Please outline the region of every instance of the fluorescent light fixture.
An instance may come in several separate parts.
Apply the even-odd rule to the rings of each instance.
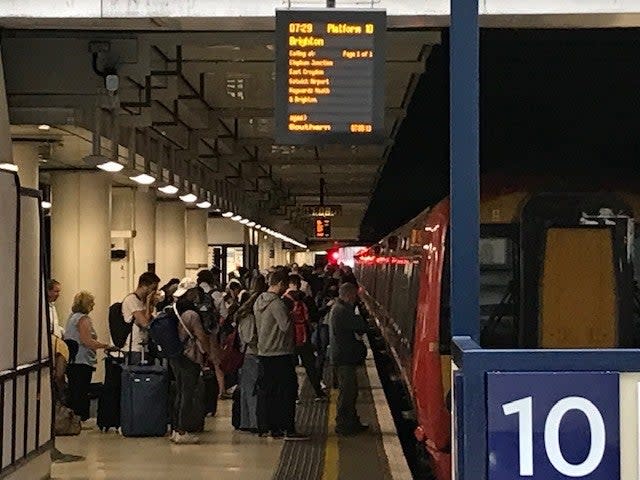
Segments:
[[[197,201],[198,199],[196,195],[192,193],[188,193],[188,194],[180,196],[179,199],[186,203],[193,203]]]
[[[14,172],[18,172],[18,166],[14,164],[10,163],[0,163],[0,170],[5,170]]]
[[[256,224],[255,227],[255,229],[260,230],[262,229],[262,226],[260,224]]]
[[[51,202],[46,201],[42,201],[41,204],[42,208],[45,209],[50,209],[52,206]]]
[[[240,221],[241,224],[246,225],[249,223],[249,220],[245,218],[242,218]]]
[[[228,211],[224,213],[223,212],[222,217],[226,218],[230,218],[234,216],[234,213],[230,211]]]
[[[166,185],[158,188],[159,191],[165,194],[170,195],[174,195],[179,191],[178,187],[176,187],[173,185]]]
[[[110,161],[97,165],[97,168],[107,172],[114,173],[121,171],[124,167],[123,165],[117,162],[111,161]]]
[[[51,127],[49,125],[45,124],[40,124],[42,125],[39,125],[38,129],[42,131],[49,131]]]
[[[211,207],[211,203],[210,202],[205,200],[206,201],[201,202],[196,204],[197,207],[203,209],[207,209]]]
[[[243,218],[239,215],[234,215],[236,216],[231,217],[231,221],[232,220],[237,222],[241,220]]]
[[[247,223],[247,226],[252,228],[256,226],[255,222],[251,221]]]
[[[128,177],[132,180],[142,185],[150,185],[155,182],[155,178],[145,173],[143,173],[133,177]]]

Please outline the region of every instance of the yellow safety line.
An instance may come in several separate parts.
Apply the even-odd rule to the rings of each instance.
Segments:
[[[330,395],[327,417],[327,439],[325,449],[324,466],[323,471],[322,480],[338,480],[339,472],[339,459],[338,438],[335,432],[335,419],[337,410],[337,406],[336,402],[337,398],[337,391],[332,388]]]

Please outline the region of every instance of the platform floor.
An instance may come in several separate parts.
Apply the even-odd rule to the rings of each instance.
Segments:
[[[165,438],[138,439],[124,438],[117,433],[100,433],[90,421],[79,437],[61,437],[56,440],[56,447],[65,454],[82,455],[83,460],[67,463],[55,463],[52,468],[52,480],[158,480],[184,478],[192,480],[216,480],[239,479],[266,480],[410,480],[411,476],[405,461],[372,359],[368,359],[360,377],[361,385],[358,408],[362,421],[370,425],[371,431],[354,437],[338,437],[333,432],[337,391],[332,391],[329,402],[315,403],[309,397],[309,388],[302,388],[302,402],[297,411],[299,429],[313,434],[309,442],[285,442],[234,431],[230,423],[231,401],[220,401],[217,417],[207,419],[206,430],[199,445],[174,445]]]

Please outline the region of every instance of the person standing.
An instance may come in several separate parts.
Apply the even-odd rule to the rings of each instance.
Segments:
[[[254,306],[259,296],[267,290],[266,282],[263,276],[260,275],[252,280],[251,295],[247,301],[241,305],[236,314],[238,333],[245,354],[244,361],[239,373],[240,403],[240,430],[245,432],[258,433],[257,407],[258,401],[256,389],[259,371],[257,329],[254,313]]]
[[[62,339],[64,332],[64,330],[60,323],[55,304],[61,293],[61,285],[56,279],[51,279],[47,281],[47,296],[49,312],[49,316],[52,328],[52,334]]]
[[[92,320],[89,315],[95,306],[94,296],[90,292],[82,291],[74,297],[71,314],[67,322],[65,330],[65,340],[72,340],[78,343],[78,352],[67,368],[67,374],[69,385],[70,406],[83,422],[89,418],[90,403],[89,398],[89,389],[96,362],[96,350],[101,349],[109,349],[109,345],[98,341]]]
[[[148,327],[153,315],[158,298],[157,291],[160,280],[158,276],[151,272],[145,272],[139,278],[137,289],[123,300],[122,305],[123,318],[126,323],[132,323],[131,335],[130,333],[125,344],[124,351],[128,354],[131,352],[128,364],[136,364],[140,363],[144,349],[148,341]]]
[[[335,431],[340,435],[353,435],[367,430],[369,426],[361,424],[356,407],[358,392],[357,370],[363,363],[366,357],[366,347],[361,337],[367,332],[367,325],[364,319],[355,313],[355,308],[358,298],[358,291],[356,285],[349,283],[343,283],[339,289],[339,296],[329,314],[330,336],[331,357],[337,376],[339,392],[337,405],[336,426]]]
[[[209,367],[210,352],[209,347],[209,340],[202,324],[198,311],[197,305],[200,301],[200,290],[194,280],[186,278],[181,281],[177,290],[173,295],[175,299],[174,311],[179,316],[178,329],[179,337],[185,346],[183,354],[169,360],[171,368],[175,376],[176,382],[176,394],[174,406],[174,419],[173,432],[170,439],[173,443],[182,444],[194,444],[199,443],[199,438],[195,433],[202,429],[204,421],[206,406],[205,392],[201,377],[201,372]]]
[[[288,275],[286,271],[277,270],[270,277],[268,291],[259,296],[254,306],[258,343],[259,374],[258,379],[258,429],[261,436],[266,436],[269,432],[273,438],[284,438],[288,440],[308,440],[307,436],[297,433],[295,426],[295,414],[297,391],[297,381],[294,352],[295,348],[293,326],[284,302],[280,297],[288,287]]]

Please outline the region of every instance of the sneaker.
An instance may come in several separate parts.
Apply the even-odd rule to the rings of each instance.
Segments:
[[[284,433],[279,431],[274,431],[276,432],[271,432],[270,437],[277,440],[282,439],[285,435]]]
[[[176,437],[178,436],[178,432],[174,430],[171,434],[169,438],[170,441],[175,443]]]
[[[324,394],[320,395],[319,395],[314,398],[314,402],[322,402],[326,400],[327,400],[327,396]]]
[[[302,401],[300,399],[296,399],[296,405],[298,405],[302,404]]]
[[[184,434],[177,434],[174,440],[174,443],[179,444],[196,444],[200,441],[199,437],[190,433],[186,433]]]
[[[322,390],[326,391],[327,389],[327,385],[323,382],[325,381],[320,381],[320,385],[322,389]]]
[[[299,433],[294,432],[292,433],[287,433],[284,438],[285,441],[306,441],[310,440],[310,436]]]

